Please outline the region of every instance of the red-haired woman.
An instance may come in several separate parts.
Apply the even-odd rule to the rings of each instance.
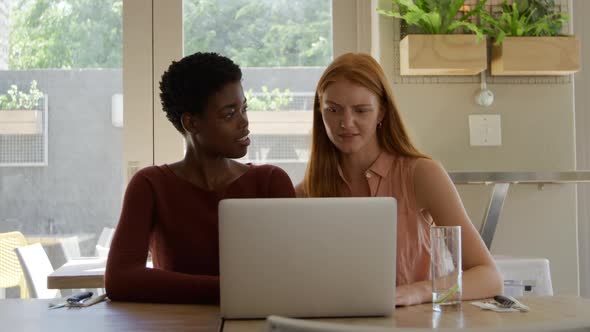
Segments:
[[[418,151],[413,145],[404,126],[390,88],[380,65],[370,55],[348,53],[337,58],[327,68],[318,82],[315,97],[311,155],[304,179],[296,188],[299,197],[381,196],[391,196],[397,199],[398,206],[397,253],[397,278],[396,305],[412,305],[431,301],[429,230],[431,224],[443,226],[462,225],[463,299],[485,298],[502,293],[502,279],[488,250],[468,217],[457,192],[447,173],[441,165]]]

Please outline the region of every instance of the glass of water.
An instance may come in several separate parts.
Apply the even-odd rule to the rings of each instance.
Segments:
[[[441,311],[460,308],[462,297],[462,263],[461,240],[461,226],[433,226],[430,230],[431,252],[432,303],[434,311]]]

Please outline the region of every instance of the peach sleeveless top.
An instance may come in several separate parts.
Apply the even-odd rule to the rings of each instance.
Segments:
[[[430,243],[429,228],[432,223],[432,219],[428,213],[417,208],[414,187],[414,171],[417,158],[412,158],[392,155],[383,151],[377,159],[365,173],[372,197],[394,197],[397,201],[397,234],[396,285],[403,285],[430,279]],[[351,190],[339,167],[340,178],[342,182],[342,196],[351,196]]]

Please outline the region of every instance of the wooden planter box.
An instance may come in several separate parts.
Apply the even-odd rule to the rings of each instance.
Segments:
[[[580,42],[577,38],[571,37],[507,37],[500,46],[493,46],[492,57],[492,75],[505,76],[514,76],[518,75],[529,76],[560,75],[567,75],[572,74],[580,70]]]
[[[290,135],[294,134],[299,135],[310,135],[313,122],[313,111],[248,111],[249,129],[252,134],[267,135]]]
[[[39,134],[43,132],[42,112],[34,110],[0,110],[0,134],[9,135],[24,135]]]
[[[400,43],[400,75],[475,75],[487,69],[487,52],[485,39],[478,42],[476,35],[407,35]]]

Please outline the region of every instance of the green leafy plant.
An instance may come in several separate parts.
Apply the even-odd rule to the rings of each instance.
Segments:
[[[262,86],[262,95],[257,95],[255,96],[251,89],[245,92],[246,97],[249,110],[258,111],[270,111],[279,110],[292,102],[293,97],[289,89],[285,89],[282,93],[277,87],[271,91],[266,86]]]
[[[378,8],[378,12],[384,15],[395,17],[404,20],[409,26],[416,26],[423,34],[451,34],[459,31],[468,31],[476,34],[480,41],[484,36],[482,28],[472,22],[469,21],[470,18],[479,16],[484,9],[484,5],[488,0],[479,0],[472,10],[462,11],[465,7],[465,0],[392,0],[394,7],[392,10],[386,11]]]
[[[487,34],[494,38],[497,45],[502,43],[506,36],[555,36],[560,34],[563,24],[569,21],[569,17],[566,13],[555,12],[555,4],[554,0],[516,0],[509,4],[506,0],[501,5],[502,10],[496,18],[489,13],[484,11],[480,15],[484,23],[482,27]]]
[[[0,110],[29,110],[36,109],[39,104],[39,100],[43,97],[43,93],[37,88],[37,83],[34,79],[31,83],[28,93],[21,91],[19,91],[17,85],[11,85],[10,89],[6,91],[8,93],[0,96]]]

